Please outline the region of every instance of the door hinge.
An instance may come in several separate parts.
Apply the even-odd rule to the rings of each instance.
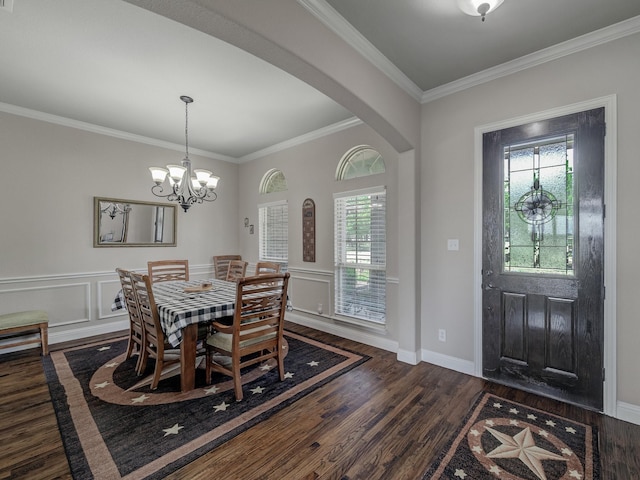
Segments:
[[[602,371],[602,381],[604,382],[606,377],[605,376],[605,368],[603,368]]]
[[[603,204],[603,218],[606,218],[606,204]]]
[[[602,288],[602,299],[605,300],[606,300],[606,286],[603,285]]]

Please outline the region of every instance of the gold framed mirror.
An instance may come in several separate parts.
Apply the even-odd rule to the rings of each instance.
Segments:
[[[177,246],[177,206],[172,204],[100,197],[94,197],[94,237],[93,246],[98,247]]]

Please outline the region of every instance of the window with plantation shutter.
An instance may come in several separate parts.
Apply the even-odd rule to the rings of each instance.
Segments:
[[[288,259],[288,204],[285,202],[276,202],[274,203],[259,205],[259,256],[260,260],[276,262],[281,264],[286,267]],[[282,271],[287,270],[283,267]]]
[[[335,314],[347,316],[380,324],[384,324],[386,320],[386,192],[383,186],[370,189],[342,193],[334,195],[335,249]]]

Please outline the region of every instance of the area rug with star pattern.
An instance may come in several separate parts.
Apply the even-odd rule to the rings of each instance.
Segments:
[[[592,426],[583,424],[495,396],[485,392],[477,401],[448,445],[424,476],[423,480],[449,479],[460,480],[498,479],[511,480],[600,480],[600,467],[597,443],[597,430]]]
[[[286,331],[285,336],[289,349],[284,361],[286,374],[284,382],[279,380],[278,370],[274,360],[243,370],[244,399],[239,402],[235,401],[232,379],[214,372],[210,386],[206,386],[203,368],[196,369],[196,389],[181,394],[178,375],[160,381],[158,388],[152,391],[145,379],[154,371],[151,359],[143,378],[135,374],[136,356],[126,359],[126,339],[119,339],[53,352],[43,359],[45,374],[72,474],[75,479],[161,479],[335,378],[366,361],[369,357]]]

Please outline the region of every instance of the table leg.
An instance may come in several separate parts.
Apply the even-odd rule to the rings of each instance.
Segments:
[[[195,367],[197,340],[198,328],[198,324],[189,324],[182,331],[182,341],[180,345],[181,355],[181,391],[184,392],[192,390],[195,388]]]

